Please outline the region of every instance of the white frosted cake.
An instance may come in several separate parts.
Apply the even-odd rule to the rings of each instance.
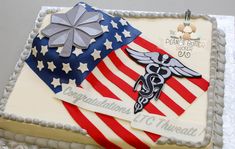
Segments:
[[[0,101],[0,137],[30,144],[35,144],[41,147],[71,149],[75,149],[88,147],[93,148],[138,148],[181,149],[194,148],[217,149],[222,148],[222,118],[223,109],[225,49],[224,33],[217,29],[216,19],[202,15],[191,15],[190,10],[183,14],[110,10],[102,10],[83,3],[79,3],[71,8],[49,8],[41,10],[37,19],[35,27],[29,37],[25,49],[22,53],[8,84],[5,89],[3,97]]]

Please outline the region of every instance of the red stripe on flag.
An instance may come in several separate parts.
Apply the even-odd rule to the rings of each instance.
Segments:
[[[180,96],[184,98],[187,102],[192,103],[192,101],[196,99],[196,97],[186,88],[179,82],[175,79],[172,77],[170,78],[166,81],[167,86],[168,85],[176,91]],[[136,80],[137,80],[140,75],[141,74],[138,74],[134,71],[132,71],[132,76],[139,76],[136,78],[133,79]],[[121,48],[124,53],[129,57],[127,51],[126,53],[126,49],[122,48]],[[124,66],[126,65],[122,63],[121,65],[123,65],[123,67],[127,67],[128,66]],[[111,52],[110,56],[112,54]],[[140,65],[141,66],[143,67],[144,66]]]
[[[102,120],[112,129],[115,133],[127,143],[136,148],[138,148],[138,147],[142,149],[149,149],[150,147],[142,142],[142,141],[126,129],[117,121],[112,117],[110,116],[99,114],[97,113]]]
[[[177,104],[169,97],[163,92],[161,92],[159,98],[162,102],[166,105],[179,116],[185,111],[183,108],[182,108]]]
[[[156,142],[161,136],[150,132],[146,132],[146,131],[144,132],[150,137],[152,141]]]
[[[204,79],[205,78],[199,78],[201,79],[197,78],[188,78],[189,82],[190,81],[201,88],[203,91],[207,91],[209,86],[209,82]]]
[[[145,144],[134,135],[126,129],[112,117],[106,115],[95,113],[116,133],[116,134],[129,144],[136,148],[138,147],[145,148],[149,148],[148,145]],[[93,88],[103,96],[106,97],[112,98],[117,100],[121,100],[115,95],[105,86],[91,73],[87,76],[86,80],[91,84]]]
[[[133,87],[132,87],[113,73],[112,72],[106,65],[102,60],[97,66],[103,75],[105,75],[107,79],[114,83],[116,85],[125,92],[131,97],[134,99],[137,99],[138,97],[138,93],[133,91]],[[162,92],[159,97],[160,100],[164,103],[178,115],[183,113],[184,111],[184,109],[182,108],[177,104],[169,97],[162,91]],[[148,105],[151,103],[147,104]],[[157,112],[156,114],[158,114]],[[110,54],[111,56],[111,53]]]
[[[158,47],[154,44],[150,42],[139,36],[134,40],[134,44],[135,43],[141,46],[142,47],[143,47],[149,51],[152,52],[159,52],[161,54],[167,54],[171,56],[172,58],[172,56],[165,51]]]
[[[104,71],[106,71],[102,73],[104,74],[108,74],[110,81],[116,81],[115,84],[124,91],[128,93],[132,98],[136,99],[138,98],[138,94],[137,92],[133,92],[133,88],[128,84],[124,81],[114,74],[112,72],[105,64],[104,62],[100,62],[97,67],[98,67]],[[184,109],[182,108],[171,99],[170,97],[166,96],[164,92],[162,91],[163,94],[160,94],[159,99],[164,103],[178,115],[179,113],[184,112]],[[190,92],[179,83],[172,86],[177,87],[176,85],[179,85],[177,90],[182,92],[185,98],[186,97],[189,101],[191,98],[191,96],[188,97],[184,95],[191,95]],[[115,53],[113,52],[111,53],[110,53],[108,57],[109,57],[112,62],[114,63],[117,61],[113,61],[113,59],[112,58]],[[166,103],[166,99],[164,98],[166,98],[171,101]],[[178,81],[174,79],[173,79],[173,81]],[[122,66],[123,67],[124,67],[123,63]],[[182,89],[182,91],[180,90],[178,89]],[[120,66],[116,67],[119,68]],[[171,103],[172,105],[168,104]],[[195,97],[194,99],[197,97],[193,96]],[[173,83],[175,82],[170,82]],[[126,73],[125,71],[124,73]],[[147,105],[149,105],[148,103]],[[123,87],[124,86],[126,87]]]
[[[119,100],[121,100],[114,94],[104,85],[91,73],[90,73],[86,79],[89,83],[90,81],[90,83],[95,90],[99,92],[102,96],[111,98]],[[147,132],[145,132],[154,142],[158,140],[161,136],[159,135]],[[125,135],[130,139],[128,135],[126,133],[122,132],[121,135]],[[136,138],[136,141],[135,140],[136,145],[140,144],[141,145],[140,143],[136,142],[137,141],[138,141],[138,138]],[[140,148],[138,145],[137,148]],[[114,125],[113,125],[114,127],[116,126]]]
[[[101,69],[106,72],[103,73],[107,73],[110,77],[110,81],[116,81],[116,83],[115,83],[117,86],[120,85],[119,87],[125,91],[130,92],[131,92],[135,94],[136,95],[131,94],[129,94],[132,98],[136,99],[138,95],[137,93],[137,96],[135,91],[134,93],[133,90],[132,87],[117,76],[110,71],[108,67],[103,63],[99,63],[97,67],[100,65]],[[159,97],[160,100],[171,109],[178,115],[184,113],[182,112],[186,111],[177,104],[169,97],[162,91]],[[178,86],[182,88],[180,89],[184,89],[186,90],[181,90],[177,89],[177,91],[180,91],[184,97],[188,98],[189,97],[185,96],[185,93],[190,93],[186,88],[181,85],[177,80],[173,79],[174,82],[178,82],[177,84],[170,84],[173,85],[175,88],[176,86],[174,85],[180,85]],[[125,86],[125,89],[123,89],[123,86]],[[188,100],[190,100],[191,97],[190,96]],[[109,54],[112,56],[112,53]],[[119,68],[120,66],[116,67]],[[115,61],[112,62],[115,63]],[[124,50],[123,48],[122,50]],[[172,83],[171,81],[170,83]],[[187,91],[189,92],[186,92]]]
[[[108,80],[112,82],[127,94],[134,100],[136,100],[138,97],[138,92],[134,92],[132,87],[124,81],[114,74],[112,72],[104,63],[102,60],[97,66],[101,72]],[[146,107],[145,109],[149,112],[153,114],[165,115],[151,103],[149,103]]]
[[[106,148],[110,148],[119,149],[121,148],[111,142],[95,127],[92,122],[89,121],[77,107],[71,104],[64,102],[63,103],[63,104],[67,110],[73,118],[82,128],[86,129],[88,133],[97,143]]]
[[[112,82],[129,95],[130,95],[133,100],[137,99],[138,95],[138,93],[133,91],[133,88],[128,84],[124,81],[114,74],[112,72],[105,64],[102,60],[97,66],[103,75],[105,74],[106,78]],[[183,113],[184,111],[184,109],[183,109],[171,99],[162,92],[162,94],[160,94],[159,99],[171,109],[178,115]],[[152,104],[153,108],[154,108],[158,110],[159,111],[153,110],[155,111],[149,111],[148,108],[152,103],[148,103],[145,108],[148,112],[153,113],[160,115],[165,115],[155,107]],[[112,53],[108,54],[112,56]],[[108,57],[110,58],[109,55]],[[156,139],[155,137],[154,139]],[[111,60],[112,62],[112,59]]]
[[[134,71],[128,67],[126,67],[118,57],[115,52],[111,52],[109,55],[110,60],[114,62],[113,64],[121,71],[130,77],[131,79],[136,80],[138,79],[140,75],[138,74]]]
[[[177,92],[181,92],[180,96],[184,98],[188,103],[192,103],[196,98],[197,97],[193,94],[185,87],[174,78],[172,76],[172,78],[167,80],[166,83]]]
[[[171,56],[172,57],[174,56],[172,56],[160,48],[158,47],[154,44],[146,40],[139,36],[134,40],[134,44],[135,43],[148,50],[152,52],[159,52],[161,54],[167,54]],[[209,84],[208,80],[207,82],[204,78],[186,78],[190,81],[201,88],[202,90],[206,91],[208,88]]]
[[[133,91],[133,87],[132,87],[127,83],[114,74],[106,65],[102,60],[97,66],[101,72],[106,78],[117,86],[127,94],[135,100],[138,98],[138,92]]]

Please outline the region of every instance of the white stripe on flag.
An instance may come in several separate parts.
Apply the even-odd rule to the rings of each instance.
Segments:
[[[145,69],[141,66],[139,65],[135,62],[131,60],[130,59],[121,49],[117,49],[115,52],[115,53],[119,58],[122,62],[123,64],[130,68],[135,72],[139,74],[143,74],[145,73]]]
[[[187,109],[190,105],[186,100],[179,95],[176,91],[166,84],[165,83],[162,91],[170,97],[173,101],[184,109]]]
[[[180,106],[184,109],[186,109],[189,105],[186,100],[182,98],[179,94],[166,84],[164,84],[164,87],[163,92],[165,93],[174,101]],[[175,115],[174,111],[167,106],[159,100],[156,102],[154,102],[154,100],[149,101],[162,112],[166,115],[175,116]],[[128,58],[124,52],[119,49],[118,49],[116,53],[118,53],[118,56],[119,58],[123,63],[125,65],[131,69],[135,70],[144,70],[144,67],[139,66],[135,66],[139,64],[134,63],[136,64],[124,63],[126,62],[122,61]],[[134,66],[137,69],[133,69]],[[128,82],[125,80],[124,80],[124,81]],[[121,76],[120,78],[122,79]],[[139,75],[141,75],[140,73]]]
[[[118,87],[106,78],[100,71],[98,67],[95,67],[91,73],[105,86],[111,90],[111,92],[121,99],[123,101],[127,103],[127,104],[134,105],[135,101],[128,95]]]
[[[116,145],[121,147],[124,148],[133,148],[123,140],[107,126],[95,113],[90,111],[79,108],[81,112],[81,114],[82,112],[84,116],[85,115],[87,119],[93,123],[102,134],[104,134],[108,140]],[[118,143],[121,142],[123,143]]]
[[[128,46],[134,50],[141,52],[150,52],[148,50],[144,48],[133,42],[129,43]]]
[[[156,99],[158,100],[152,99],[150,102],[158,108],[161,112],[165,114],[165,116],[171,118],[175,118],[179,116],[166,105],[161,101],[162,100]]]
[[[119,71],[119,70],[113,63],[110,59],[111,58],[107,57],[103,59],[103,60],[105,64],[112,72],[114,74],[123,80],[131,86],[133,87],[135,83],[135,80],[132,79],[121,71]]]
[[[141,131],[131,128],[130,123],[130,122],[125,121],[117,119],[116,119],[122,126],[138,138],[140,138],[138,139],[145,143],[148,143],[148,145],[154,146],[154,142],[147,136],[145,132]],[[93,92],[99,96],[102,96],[99,92],[94,89],[90,83],[86,80],[84,80],[81,85],[83,88],[89,91]],[[101,131],[102,133],[103,129],[106,129],[104,126]]]
[[[187,79],[184,79],[175,77],[175,79],[186,87],[187,87],[187,89],[197,97],[199,95],[201,95],[204,91],[199,87]]]
[[[174,77],[174,78],[186,88],[193,94],[197,97],[203,93],[204,91],[199,87],[191,82],[187,79],[184,79],[172,76]],[[137,44],[133,42],[128,45],[128,46],[138,51],[145,52],[150,52],[146,49],[145,49]],[[121,53],[119,50],[119,55],[122,56],[126,56],[125,59],[129,58],[128,57],[123,51],[121,55]],[[137,67],[138,66],[132,66],[136,68],[134,71],[136,71]],[[127,67],[131,67],[131,66],[127,64],[129,63],[124,63],[127,65],[129,66]],[[167,94],[168,96],[171,94]],[[175,89],[170,88],[173,90]],[[173,99],[175,98],[170,98]]]
[[[171,117],[175,117],[176,115],[174,111],[173,111],[163,103],[161,102],[163,101],[157,100],[158,101],[153,100],[149,101],[154,104],[153,105],[167,116]],[[116,74],[120,74],[122,72],[117,68],[116,68],[111,60],[107,57],[104,59],[109,59],[110,60],[109,63],[105,63],[108,65],[106,65],[113,73],[116,72]],[[122,77],[118,75],[117,76],[128,84],[134,83],[136,81],[132,79],[127,76],[126,74],[122,73],[122,76],[124,77]],[[139,69],[144,69],[143,67],[139,67]],[[126,77],[130,78],[126,80],[123,78],[128,78]],[[123,58],[119,58],[120,60]],[[128,82],[128,80],[130,81],[132,82]],[[134,85],[130,86],[133,87],[133,86]],[[120,50],[122,49],[117,49]],[[109,67],[112,66],[114,67]],[[103,60],[105,61],[107,60]]]

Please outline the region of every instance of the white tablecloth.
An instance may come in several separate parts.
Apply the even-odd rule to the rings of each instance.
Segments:
[[[226,36],[226,56],[225,77],[225,84],[224,111],[223,118],[224,124],[223,123],[224,138],[223,136],[224,142],[224,149],[235,149],[235,95],[235,45],[235,32],[234,28],[235,26],[234,21],[234,17],[232,16],[214,16],[217,18],[218,26],[221,29],[225,32]]]

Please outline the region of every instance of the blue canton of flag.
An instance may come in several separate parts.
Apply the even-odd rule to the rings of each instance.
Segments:
[[[127,21],[122,18],[118,17],[114,17],[103,12],[99,10],[96,10],[90,6],[84,3],[80,3],[77,5],[83,5],[88,12],[99,12],[103,14],[103,18],[100,22],[103,31],[102,35],[92,40],[88,48],[86,49],[79,49],[73,46],[72,49],[72,53],[70,57],[63,57],[59,56],[60,51],[62,47],[49,47],[48,44],[49,38],[45,37],[40,38],[39,34],[34,40],[32,46],[32,53],[26,61],[29,66],[55,93],[61,91],[61,83],[68,83],[76,85],[80,85],[81,83],[96,66],[100,61],[113,51],[133,41],[141,32],[131,26]]]

